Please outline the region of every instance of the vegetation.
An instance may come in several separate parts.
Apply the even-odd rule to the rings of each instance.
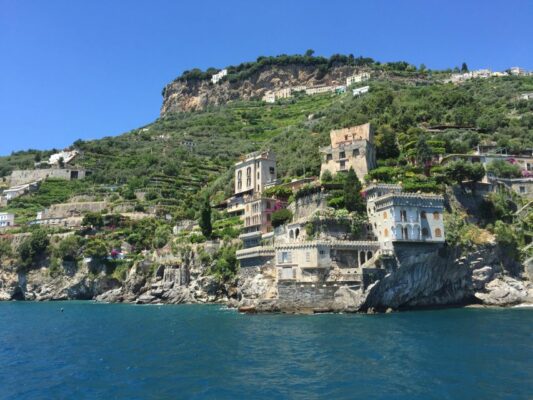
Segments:
[[[495,160],[490,162],[487,166],[487,171],[497,177],[502,178],[517,178],[521,176],[520,168],[516,165],[515,165],[503,160]]]
[[[362,185],[354,171],[353,168],[350,168],[347,174],[346,179],[344,185],[344,205],[346,209],[350,212],[358,212],[363,213],[365,210],[365,203],[361,195]]]
[[[290,210],[286,209],[281,209],[272,213],[271,222],[273,227],[275,228],[284,224],[292,219],[292,213]]]
[[[21,264],[23,268],[28,268],[34,265],[46,255],[50,243],[47,232],[42,229],[35,229],[20,245],[17,249]]]
[[[205,238],[210,238],[212,233],[211,211],[211,207],[208,198],[206,198],[204,202],[203,208],[201,210],[199,224],[202,231],[203,236],[207,237]]]

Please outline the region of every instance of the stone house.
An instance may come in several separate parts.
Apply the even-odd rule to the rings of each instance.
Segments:
[[[374,133],[371,125],[369,123],[344,129],[332,130],[330,133],[331,145],[319,149],[322,156],[321,175],[327,170],[334,175],[339,172],[347,171],[352,167],[360,180],[363,181],[368,171],[376,167],[376,152],[374,144]]]

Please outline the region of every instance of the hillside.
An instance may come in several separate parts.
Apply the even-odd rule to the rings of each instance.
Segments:
[[[417,267],[410,261],[403,265],[418,289],[406,294],[412,298],[393,307],[468,302],[475,296],[504,304],[506,299],[493,298],[491,290],[513,287],[512,304],[528,298],[526,285],[515,281],[525,270],[521,262],[531,261],[532,211],[525,198],[507,190],[478,194],[474,183],[489,172],[501,178],[519,177],[522,171],[507,161],[485,167],[471,162],[451,162],[449,166],[438,164],[443,157],[471,154],[481,145],[512,154],[528,153],[533,147],[533,102],[520,96],[533,91],[533,76],[502,76],[449,83],[451,71],[432,71],[402,62],[385,64],[366,59],[338,55],[328,59],[309,56],[287,56],[260,58],[257,62],[227,68],[228,74],[214,85],[209,79],[218,70],[188,71],[164,88],[161,116],[153,123],[114,137],[74,142],[71,148],[79,153],[65,169],[85,168],[92,174],[81,180],[44,179],[35,190],[8,201],[0,207],[0,212],[15,213],[15,225],[0,236],[0,284],[5,288],[0,297],[35,299],[97,298],[109,301],[166,302],[202,302],[245,298],[259,299],[259,292],[273,290],[276,275],[269,272],[255,276],[238,275],[237,251],[244,243],[236,238],[245,230],[243,219],[224,210],[224,201],[234,193],[233,166],[246,153],[271,149],[276,155],[276,177],[286,183],[301,177],[319,177],[322,164],[319,147],[329,145],[331,130],[369,123],[374,128],[377,167],[367,172],[363,183],[400,183],[407,196],[431,193],[446,201],[445,223],[446,257],[434,250],[419,259]],[[362,208],[348,210],[347,193],[359,186],[341,173],[315,180],[317,186],[291,190],[276,185],[268,195],[290,207],[320,189],[324,191],[325,217],[349,221],[351,239],[361,234],[368,217]],[[8,189],[11,170],[45,168],[47,158],[58,150],[22,150],[0,158],[0,189]],[[397,275],[379,285],[365,307],[384,307],[383,296],[403,278]],[[266,92],[289,87],[326,87],[328,92],[317,94],[298,89],[269,103],[261,99]],[[492,274],[481,285],[469,283],[480,260],[486,260]],[[438,276],[427,275],[424,282],[414,278],[429,260],[439,266],[443,283]],[[363,82],[341,87],[352,74],[369,74]],[[282,209],[275,222],[281,224],[291,221],[291,212]],[[368,85],[368,92],[355,96],[350,89]],[[313,224],[304,226],[307,235],[321,234]],[[444,296],[441,292],[461,287],[460,291]],[[490,277],[494,289],[484,289]],[[475,254],[476,259],[463,261],[468,254]],[[501,259],[505,274],[497,273]],[[424,295],[430,289],[435,295]]]
[[[153,191],[149,204],[167,205],[174,212],[190,210],[198,191],[230,193],[231,166],[240,155],[260,148],[271,148],[277,153],[280,177],[316,176],[319,172],[318,146],[327,144],[329,129],[349,126],[369,121],[376,127],[378,142],[383,133],[392,130],[400,145],[401,157],[407,155],[412,138],[423,132],[429,140],[442,141],[445,153],[465,153],[483,141],[494,141],[512,151],[533,147],[533,102],[516,100],[519,94],[533,90],[533,77],[508,77],[472,80],[459,85],[441,82],[448,72],[421,70],[406,63],[380,64],[368,59],[333,57],[329,60],[316,57],[298,56],[296,65],[291,58],[264,58],[257,62],[228,68],[229,75],[216,85],[208,82],[209,73],[187,72],[166,87],[164,91],[162,116],[151,124],[118,136],[89,141],[76,141],[73,146],[83,154],[75,162],[93,171],[92,177],[84,182],[83,191],[102,191],[101,185],[127,185],[129,191],[138,190]],[[267,104],[257,99],[266,88],[319,81],[328,83],[362,68],[373,71],[369,93],[362,97],[328,94],[310,96],[299,94],[292,98],[279,100],[274,104]],[[0,176],[7,176],[13,168],[29,168],[35,159],[43,159],[53,151],[21,151],[0,159]],[[203,110],[174,112],[173,99],[186,99],[186,95],[172,95],[184,90],[195,95],[205,92],[215,105],[208,102]],[[425,131],[428,126],[454,125],[454,129]],[[219,96],[220,92],[229,90],[230,96]],[[380,155],[387,156],[384,144]],[[221,200],[224,194],[220,193],[215,200]],[[302,58],[309,60],[302,66]],[[73,188],[73,195],[81,189]],[[97,190],[89,186],[99,185]]]

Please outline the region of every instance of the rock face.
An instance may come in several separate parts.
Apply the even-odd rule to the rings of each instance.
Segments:
[[[211,105],[217,106],[233,100],[242,100],[261,99],[266,92],[294,86],[345,85],[347,77],[363,69],[351,66],[340,66],[331,69],[322,77],[317,66],[287,65],[285,66],[268,66],[253,74],[247,79],[231,83],[225,80],[213,85],[210,80],[197,80],[184,82],[177,80],[167,85],[163,92],[163,103],[161,109],[161,116],[174,112],[200,110]]]
[[[361,305],[360,310],[376,309],[383,310],[390,308],[397,309],[415,307],[422,307],[477,304],[505,306],[531,302],[531,288],[528,281],[522,282],[519,277],[513,276],[511,272],[518,269],[515,264],[502,265],[503,256],[497,246],[488,245],[461,257],[457,257],[457,249],[446,247],[438,249],[427,248],[425,252],[418,246],[408,246],[397,249],[397,258],[398,268],[368,289],[365,300]]]

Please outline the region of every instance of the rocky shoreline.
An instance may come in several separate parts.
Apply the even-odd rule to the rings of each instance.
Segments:
[[[103,273],[99,274],[90,273],[88,265],[84,264],[75,269],[65,268],[65,274],[52,278],[45,267],[23,273],[7,268],[0,269],[0,300],[54,301],[77,300],[92,300],[109,303],[154,304],[223,304],[247,313],[299,313],[304,314],[330,312],[357,313],[372,313],[419,309],[465,306],[488,307],[511,307],[519,305],[533,305],[533,285],[526,273],[512,274],[518,266],[505,264],[497,246],[486,246],[470,253],[466,256],[457,256],[457,251],[449,248],[424,253],[410,248],[397,249],[397,269],[365,289],[354,290],[346,286],[339,286],[326,295],[318,289],[312,292],[309,299],[280,295],[282,290],[277,281],[274,268],[267,266],[255,269],[243,268],[232,282],[222,283],[209,274],[209,268],[194,257],[174,264],[165,265],[147,261],[138,262],[129,271],[126,279],[122,282]]]

